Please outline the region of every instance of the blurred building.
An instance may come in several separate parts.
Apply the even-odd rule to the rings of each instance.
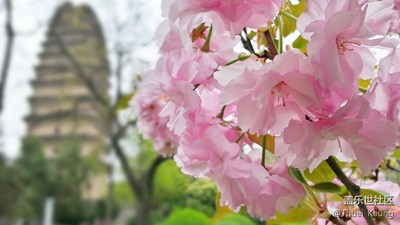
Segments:
[[[28,134],[40,139],[44,147],[45,154],[48,158],[57,157],[57,153],[67,142],[76,141],[81,145],[81,153],[82,157],[95,153],[100,159],[109,149],[107,142],[109,135],[109,127],[106,120],[107,114],[98,98],[107,99],[109,72],[109,66],[103,33],[95,14],[91,8],[85,5],[76,7],[66,2],[56,12],[50,23],[46,39],[43,45],[43,50],[40,56],[40,63],[36,68],[36,77],[32,82],[33,94],[30,98],[31,113],[26,119],[28,126]],[[93,175],[91,188],[84,190],[83,195],[88,198],[98,198],[106,194],[106,176]],[[94,92],[100,93],[97,97]]]

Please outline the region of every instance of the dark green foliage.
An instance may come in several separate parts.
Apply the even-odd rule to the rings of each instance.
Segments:
[[[239,214],[231,214],[214,223],[211,225],[256,225],[249,217]]]
[[[23,184],[19,190],[18,198],[15,204],[16,205],[15,209],[17,210],[14,214],[21,216],[26,219],[32,221],[40,221],[43,214],[43,206],[46,195],[52,188],[49,184],[48,169],[48,165],[43,153],[42,146],[39,140],[33,137],[25,137],[22,143],[21,156],[13,166],[14,170],[17,172],[14,177],[20,184]]]
[[[200,211],[208,215],[208,216],[212,216],[215,212],[216,208],[215,207],[215,200],[218,192],[216,187],[214,183],[207,179],[198,179],[189,185],[181,198],[183,202],[184,207],[192,208]]]
[[[154,192],[156,201],[162,203],[173,203],[179,201],[183,198],[182,193],[186,192],[185,191],[193,180],[193,178],[189,176],[183,174],[180,170],[176,165],[175,161],[171,160],[167,160],[160,165],[157,170],[154,179]]]
[[[82,189],[87,185],[94,161],[92,157],[89,163],[86,158],[82,157],[80,153],[81,147],[79,141],[74,138],[69,139],[58,149],[55,157],[47,159],[43,153],[43,148],[39,140],[34,137],[25,137],[22,143],[22,153],[20,158],[16,160],[12,166],[6,167],[1,159],[0,162],[0,193],[8,193],[5,195],[0,195],[0,205],[7,205],[4,208],[0,206],[0,217],[9,219],[18,218],[24,218],[26,221],[40,223],[42,219],[45,199],[52,196],[55,200],[55,223],[62,224],[77,224],[97,218],[104,217],[105,211],[105,203],[102,201],[90,201],[82,199]],[[2,204],[7,201],[9,204]]]
[[[8,215],[9,217],[13,217],[14,204],[17,200],[18,194],[21,189],[21,184],[14,176],[10,176],[10,174],[15,174],[16,172],[13,168],[7,165],[6,166],[6,161],[4,157],[0,155],[0,207],[0,218],[2,214],[3,215]]]
[[[161,223],[157,224],[158,225],[206,225],[210,218],[206,215],[200,211],[199,211],[192,209],[181,209],[173,212],[166,220]]]

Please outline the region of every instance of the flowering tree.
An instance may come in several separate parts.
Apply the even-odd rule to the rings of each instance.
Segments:
[[[400,31],[399,18],[400,0],[317,0],[301,1],[296,4],[287,0],[163,0],[163,15],[166,19],[159,27],[156,38],[161,56],[154,70],[148,72],[132,102],[138,117],[138,126],[145,137],[154,140],[155,148],[163,155],[172,155],[184,173],[197,177],[207,177],[215,182],[221,194],[220,204],[237,211],[244,206],[250,215],[272,222],[284,218],[296,217],[300,220],[309,220],[314,224],[400,224],[400,186],[387,180],[387,170],[393,168],[399,154],[395,149],[400,143],[400,47],[395,33]]]

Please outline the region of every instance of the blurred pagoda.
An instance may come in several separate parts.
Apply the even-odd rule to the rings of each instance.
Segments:
[[[26,118],[28,126],[28,135],[36,137],[42,142],[45,155],[49,159],[57,157],[57,153],[67,143],[73,140],[80,143],[80,154],[84,157],[94,154],[100,160],[107,152],[109,148],[107,142],[109,135],[108,125],[103,114],[102,107],[93,91],[100,93],[102,99],[106,99],[109,85],[109,66],[103,33],[95,14],[91,8],[85,5],[75,7],[68,2],[59,7],[51,21],[40,57],[40,62],[36,69],[36,78],[32,81],[33,93],[30,99],[31,114]],[[106,176],[94,175],[91,182],[93,187],[89,190],[84,190],[84,195],[88,198],[98,198],[106,193]]]

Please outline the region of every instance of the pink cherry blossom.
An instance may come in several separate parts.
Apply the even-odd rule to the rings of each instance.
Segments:
[[[261,179],[265,179],[266,171],[259,163],[255,164],[248,160],[241,160],[241,147],[237,143],[229,141],[228,136],[232,129],[227,127],[223,127],[215,125],[198,126],[192,129],[188,129],[183,135],[179,149],[175,157],[177,164],[181,167],[183,172],[198,177],[209,177],[214,181],[221,192],[221,204],[229,206],[232,210],[237,210],[242,206],[248,204],[250,198],[257,198],[261,183]],[[236,130],[236,138],[239,134]]]
[[[173,155],[176,151],[178,138],[167,128],[167,124],[168,120],[165,118],[161,118],[159,114],[164,106],[165,102],[160,94],[156,92],[150,92],[142,91],[136,94],[131,102],[131,106],[135,111],[137,118],[137,126],[138,130],[142,133],[144,138],[148,139],[152,139],[154,142],[154,149],[163,155]]]
[[[181,167],[183,172],[196,176],[206,176],[210,174],[216,164],[220,166],[222,170],[227,169],[228,163],[239,156],[241,149],[236,143],[232,143],[227,140],[225,136],[222,128],[214,124],[213,126],[197,127],[201,129],[192,130],[194,129],[189,130],[183,134],[175,159],[180,167]]]
[[[232,35],[239,34],[244,27],[257,28],[265,27],[268,21],[272,21],[279,12],[279,8],[283,5],[283,0],[214,0],[172,0],[174,1],[169,1],[163,5],[163,15],[167,17],[173,22],[179,19],[179,26],[188,27],[190,30],[201,23],[197,21],[202,21],[207,22],[212,21],[214,25],[216,21],[220,21],[225,30],[230,31]]]
[[[222,91],[221,100],[221,104],[235,104],[237,108],[238,123],[241,129],[245,131],[249,130],[252,133],[265,134],[272,128],[277,121],[277,115],[276,110],[286,111],[286,115],[283,119],[288,120],[287,116],[291,114],[294,116],[305,115],[300,109],[306,109],[313,106],[317,107],[320,103],[319,91],[317,82],[314,76],[313,68],[308,59],[301,53],[297,51],[290,51],[277,56],[272,63],[268,63],[258,70],[246,70],[240,75],[225,86]],[[280,105],[284,107],[277,107]]]
[[[344,1],[331,0],[329,1],[314,1],[308,0],[306,6],[306,11],[300,15],[297,23],[297,27],[301,33],[303,37],[309,40],[315,31],[323,26],[326,21],[337,13],[342,13],[345,11],[353,11],[355,6],[365,11],[364,23],[362,25],[363,32],[369,33],[371,35],[384,35],[388,33],[389,26],[391,22],[396,16],[395,8],[397,3],[393,3],[393,0],[376,1],[372,0]]]
[[[300,200],[304,199],[306,193],[303,187],[298,183],[291,178],[288,173],[288,168],[285,162],[281,160],[277,160],[274,164],[267,166],[267,168],[269,175],[265,184],[263,184],[260,191],[258,196],[252,203],[248,205],[248,211],[251,215],[256,216],[262,218],[269,218],[273,216],[276,211],[284,213],[287,213],[291,207],[296,206]]]
[[[284,144],[278,148],[277,154],[286,157],[289,164],[298,168],[303,169],[309,168],[312,170],[324,160],[330,156],[340,153],[350,159],[357,158],[362,173],[366,175],[374,168],[378,165],[383,158],[393,151],[399,133],[397,125],[392,121],[387,119],[376,110],[370,108],[368,101],[364,98],[360,96],[350,100],[340,109],[328,118],[321,118],[320,120],[312,122],[305,120],[301,121],[297,120],[290,121],[289,126],[285,129],[283,134]]]
[[[236,53],[234,53],[233,49],[239,42],[240,40],[237,36],[233,39],[226,33],[220,35],[216,35],[215,32],[211,32],[211,37],[209,45],[209,51],[205,53],[202,49],[204,46],[211,27],[203,24],[203,30],[198,27],[188,33],[179,28],[174,24],[170,24],[167,19],[161,23],[157,30],[156,37],[159,46],[159,50],[162,55],[167,55],[169,56],[174,55],[178,57],[183,54],[190,59],[191,55],[199,57],[201,55],[209,60],[214,60],[219,65],[223,65],[236,57]],[[202,30],[202,33],[194,35],[193,32],[198,32]]]
[[[386,116],[386,118],[395,122],[400,130],[400,65],[399,67],[400,59],[400,48],[394,48],[392,52],[387,56],[380,61],[379,69],[378,74],[379,77],[374,79],[371,84],[369,89],[366,95],[372,107],[380,111],[382,115]],[[397,142],[400,143],[400,136]]]
[[[252,159],[247,156],[242,156],[241,148],[238,144],[230,142],[227,138],[226,133],[229,129],[214,125],[206,128],[188,132],[184,134],[182,141],[175,159],[183,172],[197,176],[205,176],[210,178],[216,183],[218,188],[221,192],[221,204],[226,205],[235,211],[239,210],[241,206],[246,205],[250,214],[262,218],[268,218],[274,215],[276,211],[287,212],[290,207],[297,205],[300,200],[305,197],[305,192],[301,185],[295,182],[288,174],[287,167],[284,161],[277,161],[276,163],[265,168],[261,166],[259,159]]]
[[[364,26],[372,33],[378,35],[386,35],[390,31],[392,22],[397,19],[397,14],[393,0],[384,0],[382,1],[370,1],[364,6],[367,10]]]
[[[390,24],[390,31],[394,33],[399,33],[400,31],[400,1],[398,0],[393,0],[394,4],[393,10],[394,9],[396,12],[396,16],[392,21]]]
[[[373,69],[376,63],[376,59],[371,52],[368,47],[379,43],[382,39],[376,38],[377,33],[382,28],[379,24],[385,23],[391,16],[386,14],[380,7],[371,7],[371,12],[368,7],[363,7],[355,0],[346,1],[336,0],[331,0],[324,3],[317,1],[310,1],[307,10],[298,20],[298,26],[302,32],[310,41],[308,45],[308,53],[313,63],[317,66],[321,85],[325,88],[327,93],[332,93],[343,98],[343,100],[350,98],[358,92],[357,83],[359,78],[370,79],[374,74]],[[374,18],[366,18],[367,14]]]
[[[282,0],[163,0],[162,6],[163,14],[166,19],[159,27],[155,38],[159,47],[160,58],[155,69],[148,73],[132,103],[137,115],[138,126],[144,137],[153,139],[157,150],[164,154],[171,154],[177,149],[174,159],[184,173],[197,177],[207,177],[214,182],[221,193],[220,205],[225,205],[237,212],[244,205],[250,215],[264,219],[272,218],[278,212],[286,213],[307,196],[302,184],[293,180],[288,171],[289,166],[313,170],[330,156],[336,156],[339,160],[349,162],[356,160],[362,174],[366,176],[394,151],[395,147],[400,144],[400,55],[397,39],[388,37],[388,33],[395,30],[398,19],[398,0],[344,0],[307,1],[306,10],[298,17],[297,28],[308,42],[306,54],[297,50],[279,48],[276,56],[268,38],[279,39],[279,44],[286,43],[290,38],[283,38],[278,34],[283,30],[274,20],[281,9],[282,16],[290,16],[291,9],[285,6]],[[316,212],[313,222],[326,223],[326,216],[330,209],[341,209],[344,203],[332,201],[331,194],[323,193],[320,197],[325,201],[315,205],[326,214]],[[353,173],[348,177],[363,187],[381,191],[389,190],[396,194],[396,204],[400,204],[399,187],[387,182],[372,184],[367,181],[360,183],[360,173]],[[266,28],[269,32],[260,29],[246,36],[249,40],[240,49],[241,38],[240,34],[245,27],[251,29]],[[266,134],[275,136],[276,143],[268,142],[266,147],[260,139]],[[358,87],[361,78],[371,80],[371,85],[365,90]],[[261,148],[270,150],[267,162],[261,162]],[[382,58],[376,47],[387,49],[389,54]],[[364,224],[365,220],[358,218],[348,223]],[[256,42],[255,51],[250,50],[249,45]],[[400,211],[397,205],[392,208],[380,208]],[[398,223],[397,216],[393,223]]]

